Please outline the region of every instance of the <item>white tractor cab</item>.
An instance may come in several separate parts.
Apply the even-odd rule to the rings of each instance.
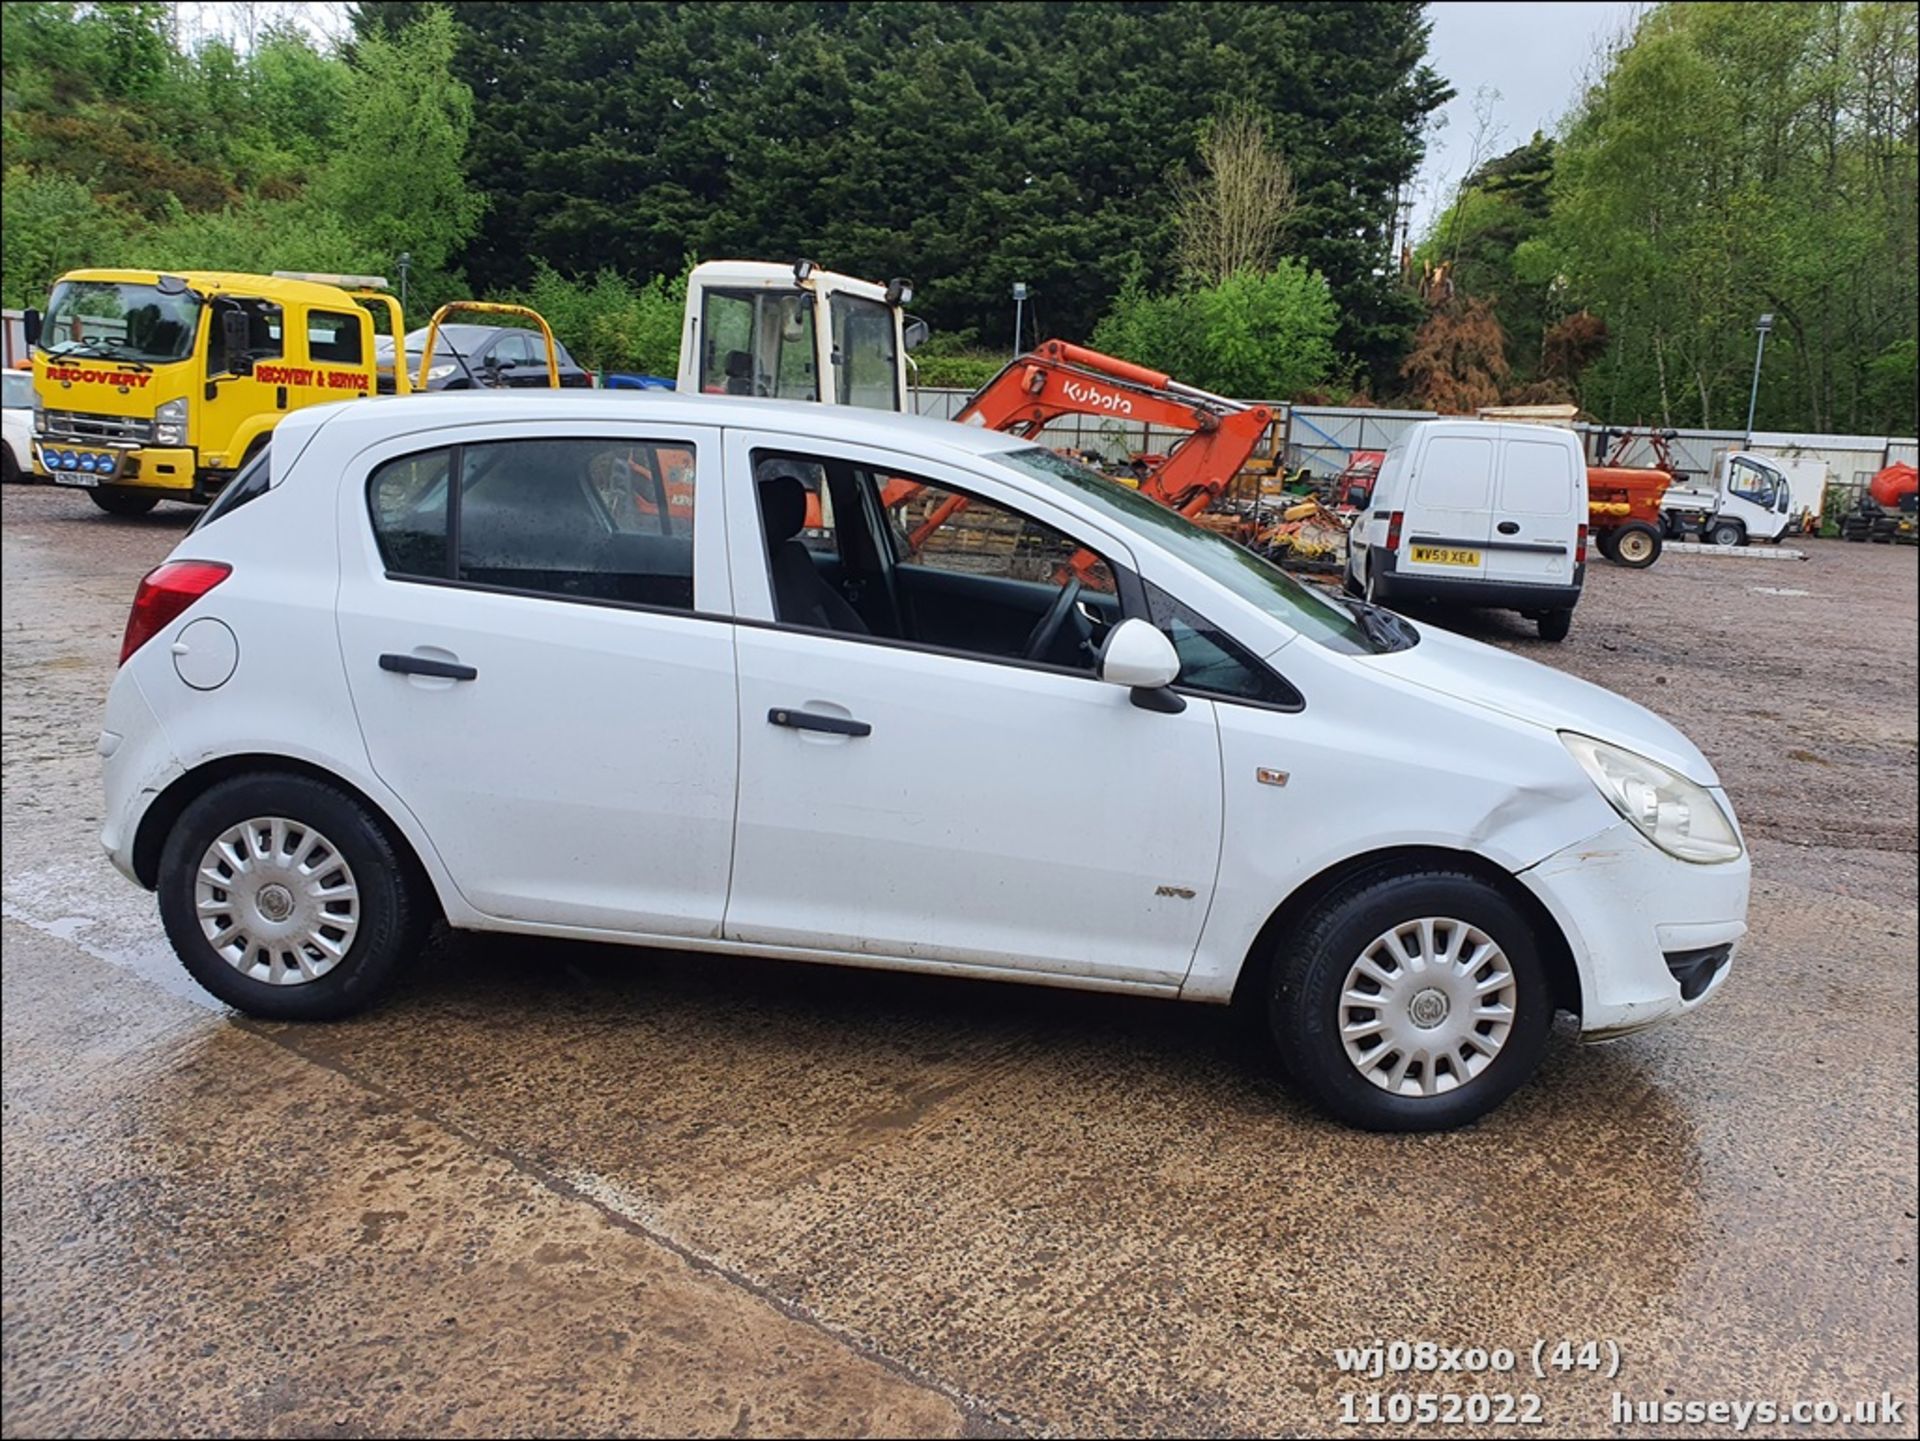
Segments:
[[[1700,540],[1717,546],[1734,547],[1757,541],[1778,542],[1809,509],[1818,515],[1825,483],[1825,466],[1818,462],[1785,461],[1742,451],[1717,452],[1710,482],[1697,486],[1677,483],[1668,489],[1662,503],[1662,526],[1669,539]],[[1808,472],[1802,489],[1811,493],[1796,496],[1792,470]]]
[[[913,295],[910,282],[897,278],[883,285],[822,270],[808,259],[792,263],[725,260],[697,264],[689,274],[676,391],[685,394],[703,393],[822,402],[893,411],[911,409],[908,352],[927,337],[926,323],[903,314]]]
[[[1536,620],[1542,638],[1557,641],[1565,638],[1583,586],[1588,530],[1586,462],[1574,432],[1535,424],[1440,419],[1416,423],[1389,449],[1350,536],[1345,583],[1349,592],[1392,607],[1409,601],[1516,610]]]

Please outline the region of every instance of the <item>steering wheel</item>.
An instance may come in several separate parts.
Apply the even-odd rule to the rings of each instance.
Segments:
[[[1083,589],[1083,581],[1075,574],[1061,589],[1049,608],[1031,632],[1023,650],[1023,660],[1040,661],[1051,649],[1068,617],[1073,613],[1073,605]]]

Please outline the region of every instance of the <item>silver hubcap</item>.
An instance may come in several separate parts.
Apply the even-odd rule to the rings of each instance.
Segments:
[[[264,817],[234,825],[214,840],[204,854],[196,875],[196,913],[209,944],[229,965],[252,979],[275,985],[295,985],[317,980],[338,965],[351,946],[359,918],[359,893],[351,868],[330,841],[310,825],[279,817]]]
[[[1367,1080],[1393,1094],[1433,1097],[1463,1085],[1485,1070],[1499,1054],[1511,1030],[1518,992],[1510,963],[1499,946],[1481,930],[1456,919],[1429,917],[1403,923],[1377,937],[1350,967],[1340,996],[1341,1037],[1349,1060]]]

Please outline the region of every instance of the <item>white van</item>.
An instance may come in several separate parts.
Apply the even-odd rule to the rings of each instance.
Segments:
[[[1350,541],[1345,582],[1350,593],[1390,606],[1412,601],[1517,610],[1537,621],[1542,638],[1556,642],[1567,636],[1584,579],[1588,517],[1585,460],[1575,433],[1553,427],[1440,418],[1416,424],[1389,450]]]

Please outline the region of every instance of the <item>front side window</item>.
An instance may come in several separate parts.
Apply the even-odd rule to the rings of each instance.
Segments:
[[[898,560],[941,570],[1056,585],[1077,574],[1084,587],[1110,596],[1116,589],[1113,573],[1104,560],[1051,527],[987,500],[965,496],[931,483],[917,483],[912,495],[892,507],[894,549]],[[881,479],[883,496],[890,482],[898,493],[904,484],[898,477]]]
[[[705,393],[811,400],[819,399],[812,295],[796,290],[707,290],[703,300],[700,340],[700,386]]]
[[[244,360],[257,361],[278,359],[284,355],[282,307],[262,299],[250,297],[221,297],[214,303],[208,352],[208,374],[213,375],[232,373],[237,362]],[[247,320],[247,338],[244,348],[230,354],[227,350],[223,315],[234,310],[244,314]]]
[[[353,365],[360,365],[363,359],[361,319],[359,315],[315,310],[308,314],[308,352],[311,360]]]
[[[1345,654],[1385,653],[1413,643],[1414,633],[1366,625],[1355,612],[1317,589],[1306,586],[1246,549],[1139,493],[1039,446],[999,453],[992,458],[1019,473],[1078,496],[1120,526],[1139,533],[1245,601],[1320,645]]]
[[[693,608],[694,449],[684,443],[581,438],[497,441],[451,447],[386,462],[369,477],[369,507],[388,575],[400,578],[438,579],[559,599],[605,601],[684,610]]]
[[[884,303],[837,293],[830,301],[832,324],[832,360],[836,401],[842,404],[893,411],[899,406],[893,313]]]
[[[1732,463],[1729,489],[1735,496],[1763,507],[1771,507],[1775,499],[1777,478],[1773,471],[1750,460],[1738,459]]]
[[[51,355],[161,363],[183,359],[193,352],[202,302],[190,292],[164,294],[154,285],[97,281],[63,281],[56,285],[50,297],[38,346]]]

